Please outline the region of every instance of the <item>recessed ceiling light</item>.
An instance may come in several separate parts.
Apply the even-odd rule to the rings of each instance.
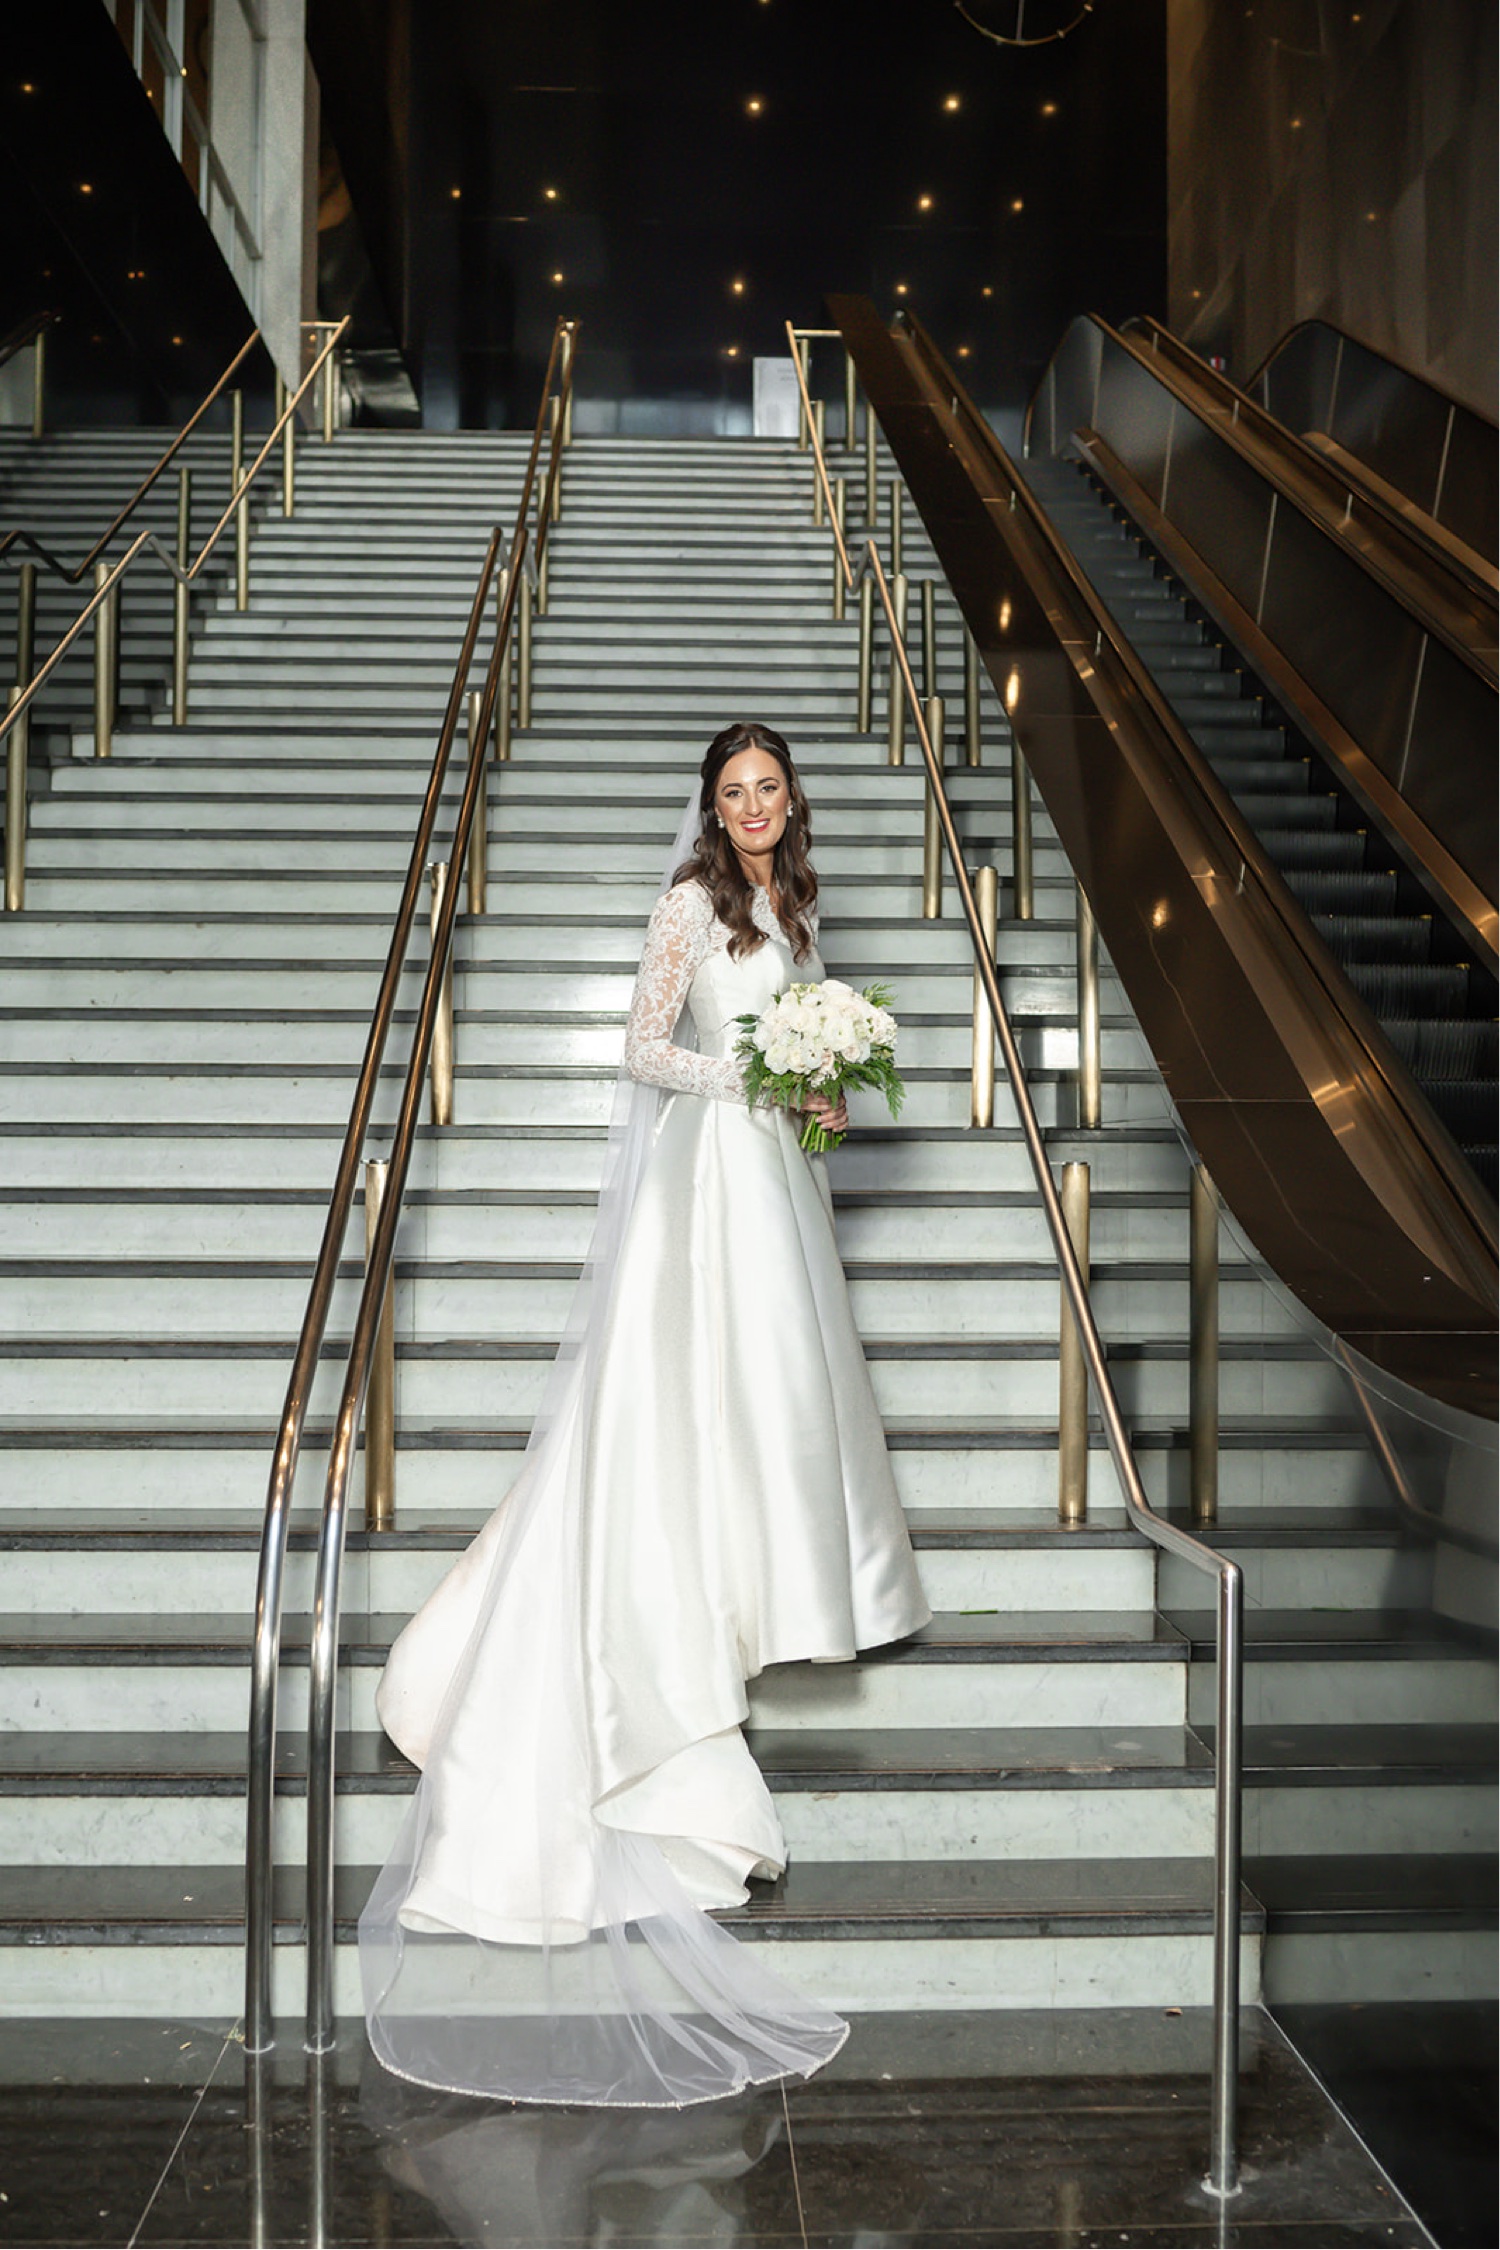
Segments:
[[[732,344],[725,347],[725,356],[729,358],[736,358],[739,354],[739,345]]]
[[[894,294],[898,296],[905,296],[908,292],[908,285],[903,281],[897,282],[894,286]]]
[[[543,196],[545,200],[554,201],[558,199],[559,192],[555,186],[546,186],[543,190]]]
[[[1010,206],[1011,213],[1020,214],[1024,209],[1024,202],[1022,198],[1018,197],[1012,199]]]
[[[971,356],[971,346],[964,344],[957,347],[957,356],[964,358]]]
[[[994,293],[992,285],[985,284],[982,288],[981,295],[986,298],[992,298]]]
[[[934,199],[931,194],[922,194],[917,199],[917,209],[924,212],[933,209]]]
[[[559,285],[563,284],[565,277],[561,271],[554,271],[551,276],[551,280],[554,285]]]
[[[79,193],[86,195],[91,195],[93,191],[92,183],[86,181],[79,183]]]
[[[1041,104],[1040,113],[1043,117],[1052,117],[1058,114],[1058,104],[1054,101],[1048,101]]]
[[[737,277],[730,282],[731,293],[740,296],[745,293],[746,283],[742,278]]]
[[[753,96],[746,99],[745,108],[748,115],[755,116],[762,114],[764,104],[762,98],[757,96]]]
[[[955,94],[950,94],[945,97],[942,105],[945,112],[951,113],[956,112],[961,108],[961,97]]]
[[[451,199],[456,200],[461,200],[461,188],[455,184],[450,190]]]

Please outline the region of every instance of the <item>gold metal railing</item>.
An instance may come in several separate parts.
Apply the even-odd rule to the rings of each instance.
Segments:
[[[40,691],[92,620],[94,627],[93,727],[95,758],[111,756],[116,708],[121,583],[138,557],[147,550],[170,572],[174,583],[171,699],[174,725],[187,721],[190,594],[230,521],[236,525],[236,607],[248,609],[249,494],[278,440],[283,444],[283,509],[290,515],[293,486],[291,465],[296,413],[312,387],[332,364],[348,317],[328,329],[301,384],[290,395],[278,378],[278,410],[271,430],[248,470],[243,467],[243,405],[240,391],[233,392],[231,497],[195,558],[191,556],[191,477],[187,467],[180,468],[174,552],[151,529],[138,532],[115,563],[103,559],[103,552],[155,484],[257,341],[254,331],[110,527],[76,566],[65,565],[28,532],[13,531],[0,540],[0,557],[22,545],[66,581],[76,584],[92,565],[94,593],[41,665],[33,669],[37,565],[31,558],[19,565],[16,682],[0,725],[0,739],[6,742],[7,800],[5,911],[21,911],[25,892],[26,776],[31,709]]]
[[[384,1052],[424,884],[456,734],[468,710],[468,763],[448,857],[433,888],[430,955],[411,1044],[392,1144],[381,1171],[367,1178],[366,1268],[331,1445],[319,1537],[309,1683],[307,1898],[307,2045],[319,2053],[333,2040],[334,1721],[340,1588],[350,1485],[363,1409],[375,1486],[366,1490],[372,1522],[389,1525],[394,1505],[392,1267],[403,1194],[431,1062],[433,1117],[440,1122],[452,1116],[452,947],[464,862],[486,845],[479,819],[487,757],[510,752],[511,634],[523,645],[515,677],[517,726],[530,724],[530,601],[542,588],[550,529],[559,514],[562,455],[569,427],[577,322],[557,322],[523,484],[508,543],[497,525],[481,566],[437,744],[351,1108],[289,1382],[269,1481],[258,1574],[248,1738],[246,2045],[255,2054],[274,2045],[271,1989],[273,1818],[281,1610],[291,1497],[311,1391],[361,1167]],[[468,685],[492,584],[499,600],[495,636],[476,708]],[[551,430],[546,476],[538,476],[543,438]]]

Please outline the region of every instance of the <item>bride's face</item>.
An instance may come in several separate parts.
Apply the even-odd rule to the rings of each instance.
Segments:
[[[743,857],[757,858],[772,852],[786,829],[790,808],[790,792],[778,760],[769,752],[751,748],[725,763],[715,790],[714,805],[723,822],[730,842]]]

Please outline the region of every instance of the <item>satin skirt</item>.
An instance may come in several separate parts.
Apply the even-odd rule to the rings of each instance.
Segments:
[[[652,1839],[688,1896],[703,1908],[741,1904],[747,1877],[778,1874],[787,1856],[773,1802],[742,1736],[747,1682],[769,1664],[837,1660],[908,1635],[929,1620],[839,1259],[824,1160],[805,1156],[787,1115],[679,1093],[665,1102],[621,1250],[598,1348],[579,1371],[590,1395],[563,1403],[573,1422],[574,1505],[525,1491],[535,1463],[394,1646],[377,1695],[379,1717],[394,1742],[425,1771],[423,1835],[399,1917],[407,1930],[448,1929],[509,1945],[579,1941],[620,1915],[619,1854],[608,1904],[599,1897],[600,1833]],[[529,1517],[519,1545],[505,1531],[518,1505]],[[574,1712],[566,1751],[558,1751],[560,1705]]]

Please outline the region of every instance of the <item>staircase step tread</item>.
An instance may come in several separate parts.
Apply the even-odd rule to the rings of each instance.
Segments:
[[[1395,1655],[1416,1660],[1476,1658],[1493,1646],[1493,1637],[1453,1624],[1429,1611],[1393,1607],[1332,1609],[1262,1608],[1247,1604],[1244,1615],[1244,1641],[1246,1661],[1306,1660],[1315,1657],[1384,1659]],[[1213,1652],[1217,1623],[1214,1611],[1173,1605],[1162,1614],[1191,1640],[1195,1658]]]
[[[0,1552],[97,1551],[259,1551],[264,1515],[260,1509],[159,1509],[150,1511],[16,1508],[0,1512]],[[1137,1548],[1141,1538],[1118,1508],[1094,1507],[1086,1524],[1063,1525],[1054,1509],[921,1509],[908,1511],[913,1546],[926,1550],[1056,1547],[1060,1550]],[[1259,1510],[1253,1517],[1203,1528],[1185,1511],[1162,1510],[1163,1517],[1228,1549],[1388,1548],[1403,1541],[1401,1525],[1389,1512],[1354,1508]],[[435,1522],[422,1517],[387,1531],[348,1530],[349,1551],[401,1553],[460,1550],[489,1520],[484,1509],[452,1509]],[[289,1544],[299,1551],[317,1547],[319,1517],[308,1509],[290,1520]],[[271,1432],[254,1432],[269,1448]],[[306,1443],[329,1432],[306,1432]]]
[[[1268,1930],[1273,1933],[1493,1927],[1500,1902],[1500,1862],[1494,1852],[1466,1852],[1274,1856],[1248,1855],[1244,1864],[1245,1881],[1266,1909]]]
[[[15,1359],[64,1360],[104,1356],[148,1359],[247,1360],[290,1359],[291,1341],[287,1336],[229,1336],[48,1333],[0,1334],[0,1351]],[[863,1335],[863,1347],[867,1360],[1016,1362],[1054,1359],[1058,1339],[1025,1335],[928,1337]],[[463,1337],[404,1339],[397,1343],[398,1358],[410,1363],[459,1359],[498,1362],[522,1362],[554,1358],[558,1347],[555,1335],[500,1338]],[[1312,1339],[1223,1336],[1220,1345],[1220,1362],[1317,1363],[1322,1356]],[[1118,1363],[1175,1362],[1188,1357],[1188,1342],[1178,1335],[1136,1336],[1108,1342],[1105,1356]],[[329,1360],[347,1355],[347,1338],[325,1337],[319,1356]]]
[[[1093,1611],[943,1612],[909,1640],[862,1651],[857,1662],[905,1665],[948,1662],[1125,1661],[1181,1661],[1187,1648],[1183,1635],[1149,1609]],[[254,1619],[247,1613],[45,1613],[0,1615],[0,1664],[155,1663],[243,1663],[253,1643]],[[341,1659],[347,1666],[382,1666],[406,1619],[405,1613],[345,1616],[341,1626]],[[311,1617],[288,1613],[281,1622],[284,1657],[304,1659],[311,1643]]]
[[[829,1786],[858,1792],[894,1788],[995,1788],[1212,1786],[1212,1760],[1194,1733],[1185,1727],[1093,1728],[762,1730],[750,1728],[747,1736],[759,1764],[775,1788],[808,1793]],[[244,1786],[244,1733],[69,1733],[0,1734],[0,1792],[32,1788],[188,1792],[201,1785],[231,1795]],[[339,1788],[347,1793],[414,1786],[415,1769],[382,1734],[340,1734],[336,1760]],[[278,1784],[295,1793],[306,1784],[306,1736],[293,1731],[278,1734]]]
[[[1128,1785],[1131,1775],[1164,1775],[1189,1786],[1212,1785],[1212,1729],[990,1729],[946,1728],[747,1730],[750,1746],[772,1786],[804,1790],[837,1789],[1050,1787],[1059,1773],[1078,1786]],[[245,1766],[244,1732],[0,1732],[0,1794],[243,1794]],[[1419,1785],[1495,1785],[1495,1729],[1481,1724],[1367,1724],[1245,1728],[1244,1768],[1247,1787],[1361,1786],[1373,1780]],[[363,1730],[338,1737],[337,1786],[343,1794],[410,1792],[416,1771],[383,1735]],[[306,1736],[285,1730],[277,1736],[278,1786],[289,1795],[306,1791]]]
[[[1004,1861],[797,1864],[774,1883],[755,1883],[748,1904],[715,1916],[745,1937],[1128,1935],[1203,1928],[1212,1917],[1212,1868],[1198,1860]],[[244,1928],[244,1875],[238,1866],[0,1867],[0,1944],[107,1942],[240,1942]],[[275,1870],[272,1911],[281,1941],[300,1938],[305,1910],[305,1884],[296,1868]],[[335,1918],[340,1936],[348,1937],[376,1878],[374,1867],[342,1867],[335,1876]],[[1264,1912],[1248,1893],[1241,1894],[1241,1928],[1250,1933],[1264,1926]]]

